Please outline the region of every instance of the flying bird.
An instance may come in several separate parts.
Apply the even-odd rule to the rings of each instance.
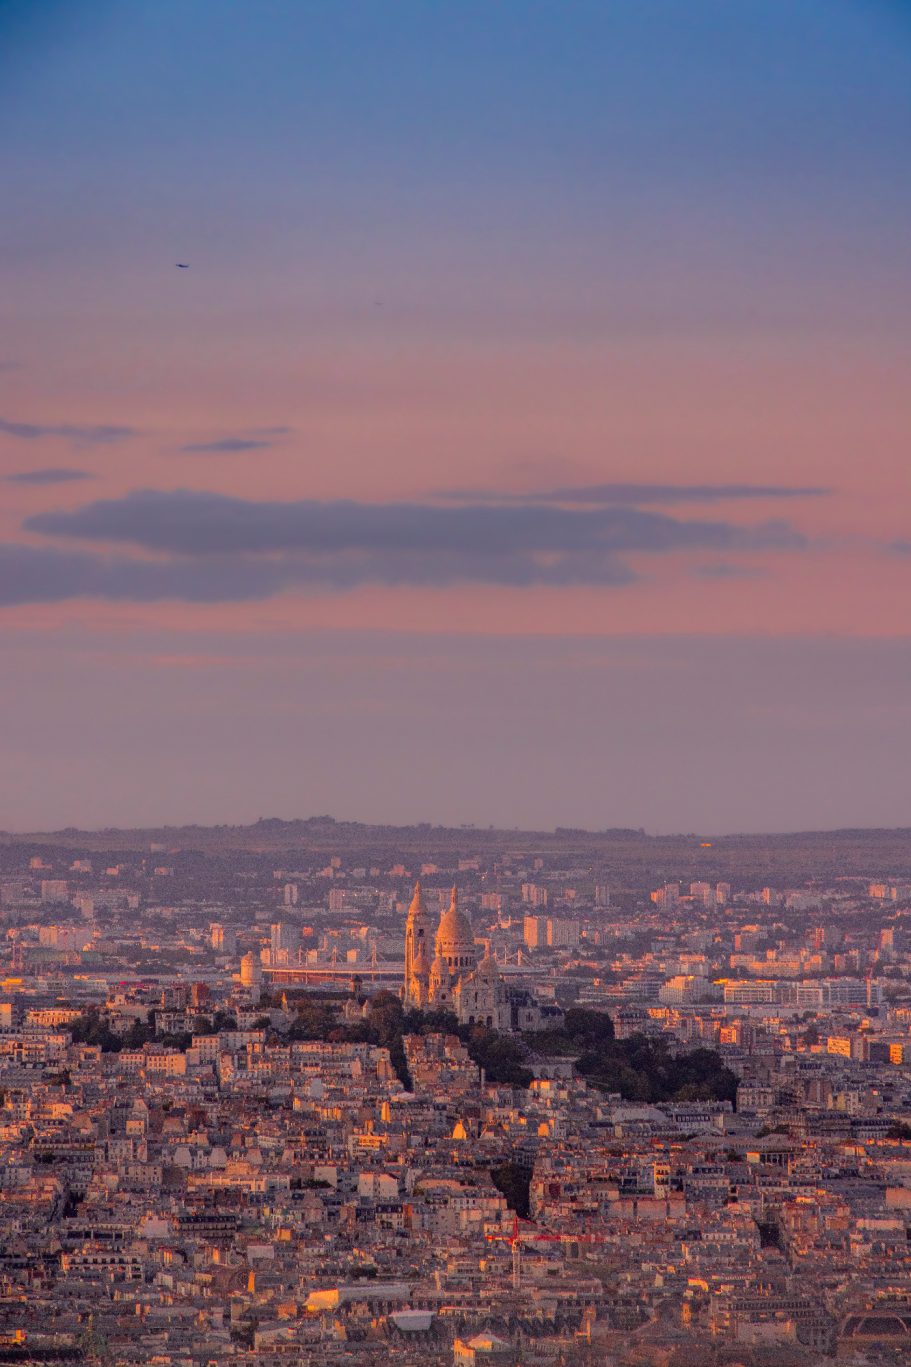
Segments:
[[[176,267],[179,269],[189,269],[189,263],[176,263]]]

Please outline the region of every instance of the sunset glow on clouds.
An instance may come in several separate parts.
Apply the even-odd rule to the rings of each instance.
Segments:
[[[0,246],[0,632],[6,633],[6,702],[61,756],[48,674],[79,681],[68,700],[70,777],[49,786],[19,773],[0,794],[0,827],[21,828],[80,820],[169,819],[168,782],[140,771],[168,728],[183,729],[201,672],[224,718],[192,761],[214,774],[188,818],[223,820],[330,809],[351,817],[694,827],[811,825],[830,738],[808,724],[777,745],[789,674],[819,673],[797,702],[862,733],[835,683],[864,649],[911,633],[908,476],[911,267],[911,26],[897,5],[832,2],[622,0],[574,5],[290,4],[29,5],[19,0],[0,15],[0,98],[7,205]],[[776,705],[745,723],[736,762],[785,766],[732,799],[711,781],[730,761],[734,724],[674,763],[665,725],[624,691],[632,670],[659,711],[686,729],[712,691],[730,707],[767,687]],[[385,697],[377,735],[361,735],[365,701],[352,693],[347,717],[361,757],[344,754],[340,716],[330,801],[319,711],[357,640],[358,670],[384,679],[391,650],[409,657],[408,690]],[[454,788],[404,784],[402,756],[427,744],[424,706],[437,714],[454,650],[473,681],[436,720],[465,746],[473,715],[487,717],[488,740]],[[830,821],[911,822],[903,789],[859,762]],[[513,740],[495,742],[531,667],[547,683],[532,712],[542,785],[532,797]],[[112,677],[123,677],[128,642],[134,761],[125,779],[103,702]],[[877,700],[876,735],[908,738],[899,670]],[[232,742],[256,713],[259,747],[243,762],[247,791],[231,790]],[[287,758],[289,725],[320,771],[304,781]],[[638,746],[620,745],[601,717],[624,711]],[[615,665],[624,639],[644,642],[635,664]],[[660,796],[640,784],[639,767],[665,774]],[[713,664],[670,671],[668,651]],[[444,769],[454,757],[443,736],[432,756]],[[322,673],[303,669],[318,644]]]

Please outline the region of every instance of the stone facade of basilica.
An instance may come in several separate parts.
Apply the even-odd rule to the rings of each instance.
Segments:
[[[420,1009],[443,1009],[451,1011],[461,1024],[481,1024],[499,1030],[509,1030],[511,1026],[511,1002],[495,961],[487,949],[480,958],[471,923],[458,905],[457,890],[453,887],[449,909],[442,914],[434,934],[424,903],[421,886],[417,883],[408,914],[405,937],[405,975],[402,996],[405,1007]]]

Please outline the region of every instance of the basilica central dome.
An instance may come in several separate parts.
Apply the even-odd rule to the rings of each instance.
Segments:
[[[457,889],[453,886],[449,909],[442,915],[436,934],[436,954],[445,960],[451,972],[457,972],[475,967],[477,959],[473,928],[467,916],[458,907]]]

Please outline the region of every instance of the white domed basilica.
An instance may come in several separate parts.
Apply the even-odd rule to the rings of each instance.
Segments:
[[[479,961],[471,922],[458,905],[457,889],[453,886],[449,909],[442,915],[434,937],[434,956],[430,958],[431,925],[423,900],[421,885],[417,882],[407,918],[405,937],[405,976],[402,994],[404,1006],[419,1009],[443,1009],[451,1011],[461,1024],[479,1024],[506,1031],[511,1027],[511,1007],[508,993],[495,962],[488,949]]]

